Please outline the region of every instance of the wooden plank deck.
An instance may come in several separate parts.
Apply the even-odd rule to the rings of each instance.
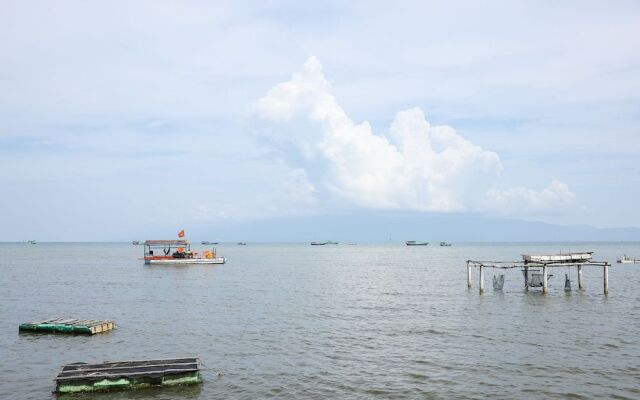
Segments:
[[[24,323],[19,325],[19,331],[58,333],[71,333],[94,334],[108,331],[114,329],[115,325],[114,321],[110,320],[74,319],[76,318],[52,318]]]
[[[200,373],[201,363],[199,358],[177,358],[170,359],[106,362],[95,364],[76,363],[63,366],[56,379],[56,392],[61,393],[87,392],[96,391],[136,389],[155,386],[168,386],[188,384],[194,384],[202,382]]]

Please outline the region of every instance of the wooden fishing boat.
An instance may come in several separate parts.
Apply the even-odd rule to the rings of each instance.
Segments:
[[[582,263],[590,261],[592,258],[592,252],[578,252],[574,253],[559,254],[545,255],[521,255],[525,263],[538,263],[542,264],[547,263]]]
[[[428,242],[423,242],[411,241],[407,241],[404,243],[408,246],[426,246],[430,243]]]
[[[156,265],[194,264],[224,264],[226,261],[225,257],[218,257],[216,253],[216,249],[206,250],[200,252],[191,250],[190,243],[188,240],[148,240],[144,242],[144,258],[145,264]]]

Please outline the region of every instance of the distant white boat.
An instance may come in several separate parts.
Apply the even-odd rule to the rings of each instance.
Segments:
[[[329,242],[310,242],[310,245],[314,246],[323,245],[329,244]]]
[[[201,244],[204,245],[217,245],[218,243],[218,242],[202,241],[201,240]]]
[[[244,246],[248,245],[247,244],[246,242],[238,242],[237,245]]]
[[[423,242],[411,241],[407,241],[404,243],[408,246],[426,246],[430,243],[428,242]]]
[[[574,263],[587,262],[592,259],[592,252],[579,252],[575,253],[560,254],[544,255],[521,255],[525,263]]]
[[[440,246],[446,247],[447,246],[451,246],[451,243],[444,242],[440,242]]]
[[[631,264],[640,263],[640,259],[631,258],[626,255],[622,255],[624,256],[617,259],[617,263],[627,263]]]
[[[28,243],[33,245],[37,244],[36,240],[29,240]]]
[[[141,244],[140,241],[134,240],[133,242],[132,240],[132,245],[139,245]]]

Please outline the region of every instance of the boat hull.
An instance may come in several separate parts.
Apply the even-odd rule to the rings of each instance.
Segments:
[[[584,252],[582,253],[559,254],[549,255],[524,255],[522,256],[525,263],[574,263],[587,262],[591,260],[592,256],[592,252]]]
[[[206,258],[178,259],[159,259],[145,260],[145,264],[156,265],[182,265],[205,264],[224,264],[227,260],[223,257],[222,257],[208,259]]]

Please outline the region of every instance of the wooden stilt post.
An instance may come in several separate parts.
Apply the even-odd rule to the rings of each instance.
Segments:
[[[529,291],[528,290],[528,266],[525,265],[524,268],[524,282],[525,290]]]
[[[484,268],[482,264],[480,264],[479,269],[479,293],[482,294],[484,290]]]
[[[544,266],[543,267],[543,292],[544,294],[548,293],[548,286],[547,273],[547,269],[546,265]]]
[[[471,278],[471,268],[470,263],[471,262],[467,261],[467,279],[468,289],[470,289],[472,285]]]
[[[578,285],[579,289],[583,289],[583,278],[582,269],[582,265],[578,265],[577,267],[578,279]]]
[[[609,288],[608,279],[608,269],[609,265],[607,264],[606,263],[603,267],[603,276],[604,290],[604,294],[607,295],[608,295]]]

